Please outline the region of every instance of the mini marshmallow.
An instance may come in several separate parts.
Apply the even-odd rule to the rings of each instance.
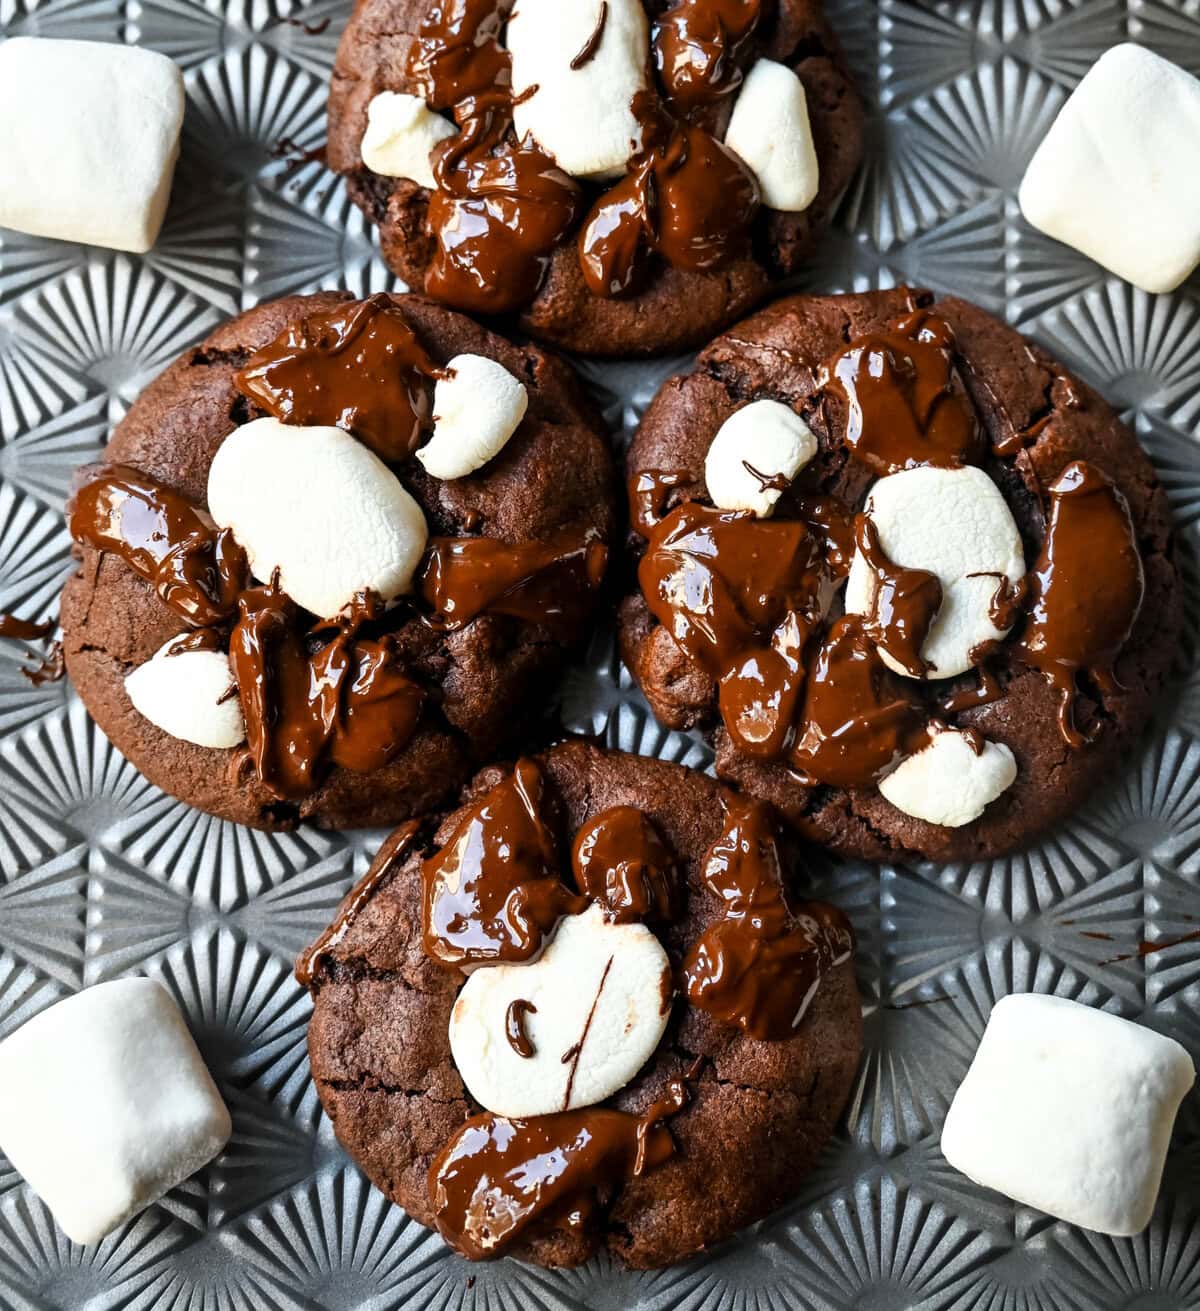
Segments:
[[[1089,256],[1107,269],[1150,293],[1173,291],[1200,262],[1200,80],[1150,50],[1134,44],[1121,44],[1107,51],[1083,78],[1063,107],[1029,165],[1018,193],[1023,215],[1035,228]]]
[[[0,1045],[0,1148],[50,1209],[68,1238],[80,1244],[96,1243],[208,1163],[224,1146],[232,1132],[229,1114],[171,995],[153,979],[131,978],[100,984],[61,1001],[33,1018]]]
[[[878,785],[880,792],[893,806],[909,815],[933,824],[953,828],[971,823],[1016,780],[1017,768],[1012,752],[1003,744],[986,742],[978,755],[971,746],[967,735],[956,730],[944,730],[935,735],[929,745],[906,759]]]
[[[421,186],[431,189],[437,186],[429,156],[437,145],[457,132],[455,125],[442,116],[430,110],[423,99],[408,94],[385,91],[374,96],[367,108],[368,124],[360,146],[363,163],[373,172],[383,176],[409,179]]]
[[[1002,998],[993,1009],[977,1054],[949,1109],[940,1144],[946,1161],[978,1183],[1082,1228],[1117,1236],[1132,1236],[1144,1229],[1152,1217],[1176,1112],[1194,1082],[1193,1064],[1180,1043],[1119,1017],[1054,995],[1024,994]]]
[[[1020,535],[1007,505],[993,481],[978,468],[943,469],[923,467],[895,473],[876,482],[864,507],[878,533],[882,549],[895,564],[936,574],[943,589],[942,605],[921,650],[932,678],[949,678],[973,667],[972,650],[1006,635],[989,618],[989,606],[1003,576],[1015,586],[1026,572]],[[875,599],[876,577],[859,552],[855,555],[847,585],[844,604],[848,613],[869,614]],[[881,650],[881,659],[899,674],[905,672],[893,658]]]
[[[346,431],[336,427],[287,425],[267,416],[236,428],[220,446],[210,468],[207,493],[210,514],[219,526],[229,528],[247,553],[255,577],[267,582],[278,568],[282,588],[296,603],[321,618],[333,618],[362,590],[374,590],[387,604],[409,589],[427,540],[427,527],[420,507],[381,460]]]
[[[460,991],[451,1015],[449,1038],[455,1064],[472,1096],[488,1110],[509,1117],[531,1116],[592,1105],[612,1095],[632,1079],[653,1052],[665,1029],[670,1009],[671,979],[669,960],[655,936],[641,923],[614,924],[596,903],[580,915],[564,917],[542,955],[532,964],[483,966],[474,970]],[[520,1024],[534,1054],[522,1057],[506,1037],[510,1008],[518,1000],[529,1004]]]
[[[512,84],[515,97],[514,122],[518,137],[529,135],[570,175],[583,178],[618,177],[641,142],[641,128],[632,110],[633,96],[647,86],[649,31],[645,10],[640,0],[608,0],[601,41],[591,58],[573,70],[570,63],[584,51],[601,21],[601,0],[522,0],[508,21],[506,42],[512,58]]]
[[[499,363],[481,355],[463,354],[452,358],[447,367],[449,376],[439,379],[435,386],[433,408],[435,423],[432,438],[416,455],[433,477],[448,480],[469,475],[495,457],[520,425],[529,404],[525,386]]]
[[[782,491],[765,485],[763,480],[781,476],[790,481],[816,454],[819,444],[807,424],[788,406],[772,400],[759,400],[742,407],[723,423],[709,446],[705,463],[705,477],[709,496],[718,508],[731,510],[750,509],[759,518],[770,517]]]
[[[765,206],[779,211],[800,212],[809,208],[819,191],[819,165],[811,130],[804,87],[797,75],[785,65],[762,58],[752,66],[739,93],[725,135],[725,145],[737,154],[756,177]]]
[[[183,651],[173,655],[168,653],[181,638],[175,636],[162,646],[150,660],[139,666],[125,678],[125,688],[130,701],[142,716],[171,736],[204,747],[221,749],[235,747],[245,739],[245,726],[238,696],[228,694],[236,687],[226,653],[206,650]]]
[[[13,36],[0,44],[0,122],[6,125],[0,136],[0,225],[26,233],[133,252],[149,251],[158,236],[168,203],[184,112],[184,84],[177,66],[163,54],[120,44]]]

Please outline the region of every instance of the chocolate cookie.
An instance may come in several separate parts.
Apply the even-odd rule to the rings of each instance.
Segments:
[[[352,199],[379,225],[386,260],[408,284],[472,314],[518,314],[521,327],[534,337],[586,354],[621,356],[666,352],[701,343],[763,298],[771,278],[795,272],[807,258],[862,157],[863,110],[819,0],[622,0],[564,5],[548,0],[513,7],[507,0],[359,0],[339,47],[329,102],[328,165],[345,176]]]
[[[359,303],[338,292],[262,304],[218,329],[150,384],[112,435],[103,464],[83,470],[68,513],[80,566],[63,591],[62,620],[67,668],[85,704],[110,739],[152,782],[197,808],[252,827],[285,828],[304,820],[335,828],[394,823],[440,804],[508,742],[586,628],[614,529],[615,479],[602,427],[568,367],[539,349],[514,345],[422,297],[382,295]]]
[[[412,823],[394,833],[328,930],[299,960],[296,974],[314,995],[308,1047],[316,1086],[341,1142],[385,1194],[473,1259],[508,1254],[546,1265],[575,1265],[606,1247],[633,1267],[665,1266],[720,1241],[793,1197],[835,1126],[858,1068],[861,1028],[849,924],[835,908],[799,900],[802,868],[793,836],[777,836],[770,811],[681,766],[569,742],[511,768],[487,768],[472,782],[461,808],[425,830]]]
[[[804,835],[845,854],[877,859],[975,860],[1009,851],[1074,811],[1143,725],[1172,665],[1181,621],[1181,594],[1166,497],[1145,454],[1108,404],[1037,346],[970,304],[904,288],[861,295],[783,298],[706,347],[693,374],[669,379],[648,409],[630,451],[628,470],[640,588],[622,603],[619,634],[624,658],[663,724],[711,729],[720,776],[773,803]]]

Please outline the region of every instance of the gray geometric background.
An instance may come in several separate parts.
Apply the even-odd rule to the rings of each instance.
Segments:
[[[879,869],[813,856],[813,891],[843,904],[859,927],[867,1054],[845,1125],[795,1204],[706,1258],[666,1272],[635,1274],[601,1262],[564,1274],[504,1262],[472,1267],[372,1191],[337,1147],[309,1083],[303,1038],[310,1005],[289,974],[293,954],[323,926],[350,881],[365,868],[379,834],[253,834],[183,808],[149,785],[111,749],[65,684],[32,688],[18,673],[34,648],[0,640],[0,1036],[79,986],[130,973],[159,977],[180,1001],[234,1114],[233,1142],[212,1166],[96,1248],[73,1246],[0,1156],[0,1308],[274,1309],[279,1308],[642,1308],[747,1311],[770,1308],[1179,1311],[1200,1307],[1200,1098],[1186,1101],[1152,1230],[1129,1241],[1083,1233],[981,1190],[945,1166],[937,1145],[941,1120],[997,997],[1015,990],[1057,991],[1169,1032],[1200,1056],[1200,668],[1191,632],[1179,658],[1186,677],[1112,786],[1037,848],[991,864]],[[339,286],[361,293],[398,286],[339,182],[297,155],[323,142],[325,81],[348,4],[267,0],[0,0],[0,33],[137,42],[169,54],[184,67],[189,97],[183,153],[164,235],[145,259],[0,232],[0,609],[50,618],[69,558],[61,510],[72,468],[94,456],[141,387],[185,347],[231,313],[284,293]],[[1023,224],[1013,193],[1033,149],[1075,81],[1107,46],[1134,38],[1200,74],[1200,2],[838,0],[832,12],[873,109],[868,158],[803,286],[828,292],[916,281],[972,298],[1035,337],[1107,393],[1148,446],[1168,487],[1186,549],[1191,615],[1200,614],[1194,559],[1200,516],[1200,278],[1169,298],[1144,295]],[[565,719],[629,748],[707,765],[703,745],[655,727],[602,636],[564,685]],[[685,362],[584,366],[614,427],[628,431],[660,380]],[[1139,942],[1188,940],[1142,957]]]

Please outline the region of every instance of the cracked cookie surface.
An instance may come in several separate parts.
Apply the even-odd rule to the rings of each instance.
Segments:
[[[721,1240],[793,1198],[834,1128],[857,1071],[861,1042],[860,1006],[851,960],[826,973],[800,1027],[786,1040],[758,1041],[677,997],[665,1037],[638,1076],[603,1105],[640,1115],[699,1064],[687,1105],[667,1122],[677,1151],[666,1163],[603,1193],[584,1227],[542,1228],[523,1237],[508,1253],[546,1265],[575,1265],[605,1247],[635,1268],[667,1265]],[[449,840],[461,811],[430,825],[414,849],[383,877],[314,965],[309,1050],[314,1080],[340,1141],[380,1189],[424,1225],[435,1223],[427,1176],[431,1162],[476,1107],[452,1062],[447,1027],[463,973],[437,965],[422,949],[420,858]],[[686,885],[683,911],[668,925],[654,928],[677,969],[689,945],[724,915],[721,901],[704,885],[701,870],[706,852],[722,830],[721,785],[672,763],[602,751],[582,742],[568,742],[538,757],[550,802],[546,812],[565,868],[572,834],[589,820],[615,806],[634,806],[649,817],[675,855]],[[793,838],[781,843],[790,898],[804,897],[803,867]],[[466,802],[480,797],[507,772],[490,767],[463,793]]]
[[[123,678],[187,626],[119,557],[85,546],[77,551],[78,569],[63,589],[62,620],[67,669],[86,706],[114,745],[154,783],[189,804],[232,821],[262,828],[289,828],[303,820],[331,828],[395,823],[444,802],[480,764],[502,752],[522,719],[513,708],[530,704],[564,661],[564,646],[586,626],[566,635],[505,615],[484,614],[457,631],[441,632],[408,609],[396,610],[395,642],[405,671],[427,691],[428,703],[410,743],[384,767],[364,774],[335,765],[315,790],[298,801],[281,800],[252,775],[234,774],[238,751],[207,749],[169,736],[136,712],[126,693]],[[412,328],[438,363],[465,352],[494,358],[524,383],[530,400],[526,420],[502,453],[476,474],[449,482],[432,478],[415,457],[394,468],[425,514],[430,534],[485,536],[512,543],[544,538],[567,526],[611,543],[615,519],[614,476],[602,425],[567,365],[542,350],[513,344],[420,297],[395,297]],[[231,430],[261,414],[235,386],[234,376],[250,356],[298,318],[330,311],[353,300],[346,293],[325,292],[263,304],[220,327],[151,382],[115,430],[104,454],[105,463],[129,465],[204,507],[210,464]]]
[[[1166,495],[1146,454],[1107,402],[1034,343],[965,301],[902,288],[860,295],[784,298],[729,330],[701,352],[694,374],[669,379],[647,410],[629,453],[628,475],[667,470],[682,474],[667,504],[708,499],[703,470],[708,446],[723,422],[747,400],[780,400],[802,415],[819,441],[818,454],[792,487],[831,492],[857,511],[877,475],[849,456],[844,441],[848,417],[846,401],[819,381],[820,368],[850,344],[917,310],[925,309],[948,324],[956,341],[955,362],[990,447],[981,466],[999,488],[1021,533],[1028,568],[1032,568],[1046,532],[1042,493],[1072,461],[1085,460],[1106,474],[1128,503],[1146,578],[1138,619],[1116,663],[1112,687],[1081,675],[1074,708],[1080,729],[1096,736],[1081,749],[1068,748],[1057,728],[1058,693],[1038,671],[1019,662],[1012,651],[1018,628],[987,663],[1003,694],[994,701],[944,716],[952,727],[969,727],[1012,750],[1018,765],[1017,781],[976,820],[957,829],[935,825],[898,811],[876,789],[805,785],[785,763],[753,759],[736,751],[717,713],[717,686],[710,676],[687,659],[636,592],[623,601],[620,614],[621,653],[662,723],[673,727],[711,730],[719,776],[771,801],[806,836],[846,855],[877,859],[973,860],[1010,851],[1075,811],[1144,726],[1175,659],[1182,616],[1181,587]],[[905,688],[931,707],[942,697],[977,686],[975,671],[955,679],[927,683],[905,680]],[[787,520],[791,492],[783,493],[774,518]],[[630,550],[640,556],[646,542],[631,533]]]

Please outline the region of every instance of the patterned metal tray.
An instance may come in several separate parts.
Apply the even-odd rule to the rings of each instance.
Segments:
[[[18,673],[27,648],[0,641],[0,1035],[79,986],[134,972],[159,977],[180,1000],[234,1114],[234,1139],[219,1161],[94,1250],[70,1245],[14,1171],[0,1157],[0,1308],[288,1308],[723,1309],[952,1307],[999,1311],[1200,1308],[1200,1097],[1185,1103],[1153,1228],[1131,1241],[1086,1234],[980,1190],[945,1166],[937,1146],[941,1119],[997,997],[1014,990],[1056,991],[1160,1028],[1200,1051],[1200,673],[1189,631],[1186,680],[1113,785],[1040,847],[992,864],[880,869],[816,859],[813,881],[857,922],[868,1052],[844,1127],[796,1204],[701,1261],[646,1275],[599,1263],[557,1274],[505,1262],[473,1268],[372,1191],[338,1148],[309,1082],[304,1042],[309,1003],[289,976],[292,955],[321,928],[380,835],[257,835],[186,810],[149,785],[111,749],[64,684],[32,688]],[[233,312],[285,293],[339,285],[360,293],[397,286],[341,186],[300,154],[323,141],[325,84],[347,0],[0,0],[0,32],[138,42],[172,55],[185,69],[189,96],[183,154],[166,230],[144,260],[0,232],[0,609],[50,616],[69,560],[61,509],[73,466],[93,457],[140,388],[176,354]],[[1121,407],[1158,462],[1190,554],[1200,518],[1200,278],[1172,297],[1147,297],[1025,227],[1013,195],[1026,161],[1072,85],[1107,46],[1132,37],[1200,73],[1200,11],[1192,0],[836,0],[834,16],[874,110],[868,160],[805,284],[816,290],[864,289],[909,279],[960,293],[1003,315],[1075,366]],[[707,765],[703,745],[655,726],[604,637],[564,684],[565,717],[627,748]],[[584,367],[614,427],[627,433],[672,363]],[[1188,557],[1192,618],[1200,614],[1195,567]],[[1144,941],[1178,944],[1140,955]]]

